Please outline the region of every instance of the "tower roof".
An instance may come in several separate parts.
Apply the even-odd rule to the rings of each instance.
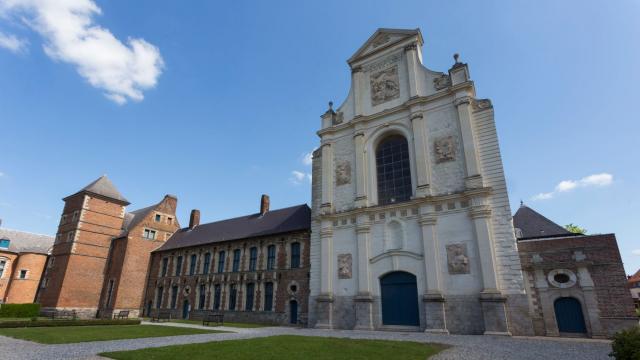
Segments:
[[[119,202],[129,204],[128,200],[122,196],[122,195],[113,184],[107,177],[105,174],[82,189],[74,195],[85,192],[101,196],[118,201]]]
[[[513,217],[513,224],[516,231],[517,239],[532,238],[562,236],[570,236],[575,235],[567,230],[563,227],[555,223],[539,213],[523,204],[520,207]]]

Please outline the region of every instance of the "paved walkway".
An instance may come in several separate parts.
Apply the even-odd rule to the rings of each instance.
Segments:
[[[360,331],[303,329],[276,327],[245,329],[226,327],[218,327],[215,329],[234,331],[234,333],[219,333],[138,339],[93,342],[53,345],[44,345],[0,336],[0,356],[3,360],[26,359],[40,360],[45,359],[97,359],[97,353],[110,351],[129,350],[170,345],[253,338],[287,334],[291,335],[370,339],[378,339],[441,343],[453,346],[433,358],[438,360],[451,359],[473,360],[478,359],[547,359],[578,359],[583,360],[609,359],[610,346],[609,341],[580,339],[564,339],[485,336],[455,335],[438,335],[404,332]],[[199,325],[172,323],[155,324],[155,326],[170,326],[203,328]]]

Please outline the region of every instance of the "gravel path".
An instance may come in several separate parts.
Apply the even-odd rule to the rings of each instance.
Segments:
[[[108,351],[129,350],[170,345],[253,338],[287,334],[293,335],[369,339],[376,339],[427,342],[447,344],[453,346],[433,358],[438,360],[451,359],[471,360],[480,359],[537,359],[577,359],[584,360],[609,359],[610,343],[604,340],[536,338],[458,335],[439,335],[405,332],[359,331],[303,329],[280,327],[245,329],[225,327],[219,327],[215,329],[234,331],[234,333],[219,333],[151,338],[52,345],[44,345],[0,336],[0,357],[4,360],[24,359],[28,360],[59,359],[99,359],[96,354]],[[172,323],[155,324],[153,325],[203,328],[197,325]]]

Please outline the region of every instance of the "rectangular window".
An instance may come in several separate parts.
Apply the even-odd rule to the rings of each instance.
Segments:
[[[73,212],[72,217],[72,221],[75,222],[79,219],[79,211],[77,210]]]
[[[156,308],[159,309],[161,308],[163,296],[163,287],[159,287],[157,291],[156,304]]]
[[[0,260],[0,278],[2,278],[6,265],[6,260]]]
[[[162,263],[162,267],[161,276],[166,276],[168,267],[168,258],[163,258]]]
[[[206,288],[204,284],[201,284],[199,288],[199,298],[198,309],[204,309],[205,305],[206,295]]]
[[[256,270],[257,256],[257,247],[251,247],[250,250],[250,254],[249,271],[254,271]]]
[[[161,216],[160,214],[156,214],[155,217],[155,222],[161,222]]]
[[[254,283],[250,283],[246,285],[246,294],[245,311],[251,311],[253,310],[254,296]]]
[[[190,258],[190,262],[189,275],[194,275],[195,273],[197,260],[197,256],[196,254],[192,254]]]
[[[233,258],[232,270],[233,272],[237,272],[239,271],[240,261],[241,251],[240,249],[236,249],[235,251],[234,249]]]
[[[219,252],[218,267],[218,273],[222,273],[224,272],[225,264],[225,251],[221,251]]]
[[[231,284],[233,285],[230,285],[229,306],[229,310],[235,310],[236,305],[237,293],[237,288],[236,284]]]
[[[265,283],[265,288],[264,311],[272,311],[273,301],[273,284],[272,282],[269,282]]]
[[[143,237],[144,238],[152,240],[155,240],[156,238],[156,232],[155,230],[145,229],[144,228]]]
[[[108,291],[107,301],[106,305],[108,309],[111,305],[112,298],[114,285],[114,280],[112,279],[109,280]]]
[[[300,266],[300,243],[296,242],[291,244],[291,268],[299,268]]]
[[[218,310],[220,309],[221,291],[221,286],[218,284],[217,283],[214,287],[214,310]]]
[[[180,276],[180,275],[182,271],[182,263],[183,257],[178,255],[175,268],[175,276]]]
[[[66,223],[67,215],[65,214],[64,213],[61,217],[60,225],[64,224]]]
[[[73,241],[75,234],[73,231],[67,234],[67,241],[69,242]]]
[[[0,239],[0,248],[8,249],[10,244],[10,240],[8,239]]]
[[[204,257],[203,271],[202,271],[205,275],[209,273],[211,259],[211,255],[210,253],[206,253]]]
[[[172,288],[171,295],[171,299],[170,306],[171,310],[176,308],[178,291],[178,286],[173,286]]]
[[[27,270],[20,270],[19,275],[19,279],[26,279],[27,277]]]
[[[168,217],[167,219],[167,223],[170,224],[172,224],[173,220],[173,219],[172,217]]]
[[[275,267],[275,257],[276,249],[275,245],[271,245],[268,247],[267,254],[267,270],[273,270]]]

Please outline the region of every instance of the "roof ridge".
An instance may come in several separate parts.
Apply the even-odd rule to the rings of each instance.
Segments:
[[[56,237],[53,235],[44,234],[31,232],[30,231],[26,231],[14,229],[6,228],[0,228],[0,231],[4,230],[9,231],[13,231],[17,232],[30,234],[34,235],[43,236],[54,238]]]
[[[239,219],[249,217],[254,215],[258,215],[261,213],[259,212],[255,212],[257,213],[253,213],[235,217],[214,221],[205,223],[201,223],[199,226],[207,225],[212,224]],[[296,205],[267,211],[262,217],[270,213],[272,213],[291,209],[306,206],[308,207],[308,204],[304,203],[302,204]]]

